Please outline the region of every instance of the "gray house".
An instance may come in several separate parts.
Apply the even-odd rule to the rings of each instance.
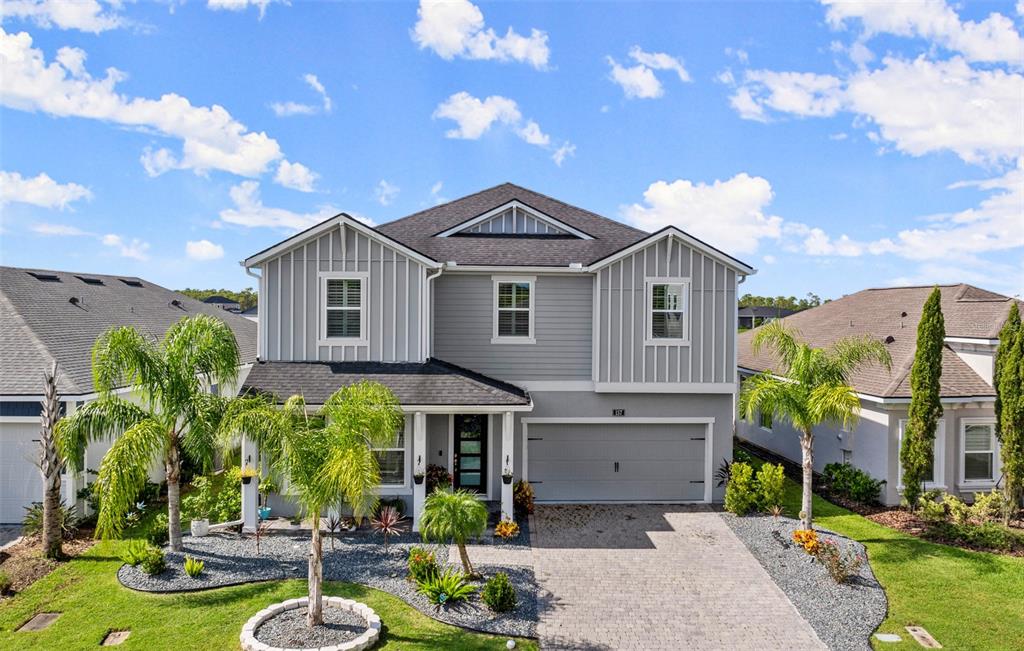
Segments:
[[[43,374],[55,361],[59,363],[58,389],[64,410],[68,413],[96,398],[91,371],[91,350],[97,337],[113,326],[132,326],[154,338],[162,337],[168,328],[186,315],[205,314],[215,316],[232,327],[243,359],[242,378],[256,355],[256,326],[251,321],[213,305],[200,302],[140,278],[9,267],[0,267],[0,523],[22,522],[25,506],[42,499],[42,483],[37,465]],[[110,442],[98,440],[86,448],[85,467],[96,469]],[[64,477],[64,501],[71,505],[87,478],[81,475]],[[133,399],[127,388],[119,393],[128,399]],[[162,469],[154,469],[153,478],[161,477]]]
[[[820,472],[827,463],[848,462],[887,483],[881,496],[885,504],[899,504],[902,490],[899,451],[910,398],[910,371],[916,347],[916,331],[923,307],[932,286],[865,290],[785,318],[783,323],[798,330],[802,338],[816,346],[827,346],[841,337],[866,335],[884,342],[894,360],[891,373],[879,365],[862,369],[850,379],[862,402],[857,428],[849,430],[823,425],[815,430],[815,470]],[[938,424],[931,472],[925,487],[944,490],[971,499],[974,492],[991,490],[1000,479],[999,441],[995,430],[993,364],[1000,329],[1015,299],[969,285],[940,286],[946,332],[940,395],[945,414]],[[769,415],[760,415],[751,422],[738,421],[737,436],[795,461],[801,457],[797,433],[786,423],[773,421]],[[751,344],[756,330],[739,334],[739,367],[741,379],[753,373],[772,370],[775,362],[768,353],[754,354]]]
[[[738,327],[745,330],[769,323],[774,320],[789,316],[797,311],[785,308],[768,306],[740,306],[738,310]]]
[[[314,405],[341,386],[366,376],[391,386],[406,413],[405,428],[391,447],[380,450],[384,494],[409,501],[417,524],[426,488],[412,479],[431,463],[450,469],[457,487],[475,490],[511,514],[512,488],[502,475],[531,481],[541,502],[711,502],[723,496],[712,481],[713,461],[730,455],[736,382],[736,290],[753,268],[673,227],[650,234],[515,185],[505,184],[372,228],[342,213],[244,260],[247,271],[259,274],[259,358],[242,389],[285,397],[300,392]],[[247,527],[255,523],[255,490],[251,485],[242,505]],[[246,460],[258,459],[258,452],[247,441],[242,452]]]

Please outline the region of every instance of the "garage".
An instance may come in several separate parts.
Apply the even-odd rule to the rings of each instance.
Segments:
[[[19,523],[23,520],[25,513],[24,507],[28,506],[34,501],[40,501],[42,496],[42,482],[37,465],[39,430],[39,423],[36,419],[34,423],[0,423],[0,523]]]
[[[605,420],[523,418],[526,443],[527,476],[535,491],[535,500],[558,502],[655,502],[701,501],[706,500],[706,482],[710,481],[707,457],[710,422],[692,422],[699,419],[649,419],[609,422]]]

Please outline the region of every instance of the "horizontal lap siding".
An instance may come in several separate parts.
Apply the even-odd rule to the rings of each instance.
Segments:
[[[420,335],[424,267],[396,250],[350,228],[344,229],[344,244],[340,227],[302,244],[267,262],[263,267],[265,295],[260,297],[261,313],[267,314],[260,327],[266,328],[264,359],[294,361],[421,361],[424,357]],[[365,322],[368,345],[318,345],[321,309],[318,273],[330,271],[369,273]]]
[[[535,296],[535,344],[492,344],[493,326],[493,281],[490,274],[442,274],[433,283],[434,357],[498,378],[510,380],[588,380],[591,375],[592,276],[537,276],[534,286]]]
[[[598,274],[599,283],[597,320],[599,329],[596,381],[615,383],[645,382],[654,383],[677,382],[734,382],[734,367],[736,320],[736,273],[724,265],[677,240],[664,239],[602,269]],[[689,345],[645,345],[647,302],[645,280],[650,277],[690,278],[691,285],[689,324]]]

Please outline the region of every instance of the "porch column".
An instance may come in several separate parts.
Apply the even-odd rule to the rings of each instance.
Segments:
[[[241,484],[242,531],[246,533],[254,533],[258,524],[258,494],[259,476],[246,484]],[[241,467],[261,469],[259,450],[255,443],[243,435],[241,450]]]
[[[503,412],[502,425],[501,466],[500,471],[503,475],[507,472],[512,472],[514,468],[514,414],[510,411]],[[513,484],[506,484],[503,479],[501,486],[501,508],[502,518],[514,519],[513,507]]]
[[[413,416],[413,474],[425,473],[427,453],[426,448],[426,415],[422,412],[415,412]],[[426,495],[426,483],[425,478],[422,484],[413,483],[413,531],[419,531],[419,523]]]

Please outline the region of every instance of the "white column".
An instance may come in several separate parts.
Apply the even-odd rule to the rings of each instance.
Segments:
[[[415,412],[413,416],[413,474],[424,474],[427,463],[426,438],[426,415],[422,412]],[[413,483],[413,531],[419,531],[419,522],[425,499],[426,484],[425,480],[419,484]]]
[[[502,424],[501,467],[500,471],[503,475],[507,472],[512,472],[514,468],[514,413],[506,410],[503,414]],[[513,484],[506,484],[502,479],[501,488],[501,506],[502,518],[513,519]]]
[[[241,484],[242,531],[248,533],[255,532],[258,522],[258,492],[259,478],[257,477],[247,484]],[[241,462],[242,468],[261,468],[259,450],[255,443],[246,437],[242,437]]]

